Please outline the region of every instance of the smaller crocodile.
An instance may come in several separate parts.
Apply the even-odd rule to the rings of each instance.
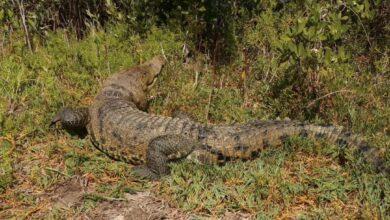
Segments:
[[[315,139],[324,138],[337,145],[341,148],[350,147],[363,154],[366,159],[381,169],[384,163],[379,149],[371,147],[358,136],[346,131],[340,127],[332,126],[320,126],[294,121],[283,120],[255,121],[246,124],[236,125],[204,125],[184,117],[168,117],[149,114],[143,111],[146,107],[146,100],[148,89],[153,83],[163,66],[165,61],[162,57],[156,57],[149,61],[113,75],[104,82],[103,87],[94,100],[91,106],[87,108],[64,108],[54,117],[51,123],[61,122],[62,126],[69,130],[86,128],[94,146],[115,160],[120,160],[137,166],[134,170],[139,176],[156,179],[169,173],[169,163],[182,159],[187,159],[205,164],[223,164],[230,161],[255,159],[264,148],[282,144],[288,137],[295,136],[310,137]]]

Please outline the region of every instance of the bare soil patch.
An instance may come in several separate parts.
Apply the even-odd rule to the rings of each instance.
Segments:
[[[68,216],[77,219],[94,219],[103,220],[107,219],[122,220],[145,220],[174,219],[182,220],[193,219],[225,219],[229,220],[250,219],[251,215],[244,213],[239,213],[227,212],[223,215],[219,217],[215,216],[201,216],[194,214],[185,212],[177,208],[172,206],[161,198],[150,191],[145,191],[132,194],[128,193],[124,194],[124,198],[111,198],[102,196],[103,201],[98,202],[94,208],[86,212],[83,212],[75,216]],[[63,183],[59,184],[50,191],[42,196],[42,199],[48,201],[47,207],[46,211],[35,213],[34,217],[44,217],[53,209],[61,210],[66,212],[72,210],[76,210],[82,207],[84,199],[89,195],[99,195],[95,193],[94,186],[86,186],[82,178],[77,177]]]

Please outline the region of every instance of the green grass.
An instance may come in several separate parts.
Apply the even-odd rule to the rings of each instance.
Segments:
[[[89,104],[100,87],[102,80],[119,70],[139,63],[163,51],[169,61],[151,94],[154,97],[149,110],[154,113],[168,115],[177,108],[190,113],[199,121],[205,123],[223,123],[244,122],[254,119],[270,119],[287,117],[319,123],[332,123],[343,125],[356,132],[360,133],[376,146],[386,148],[390,145],[389,128],[390,108],[388,100],[390,84],[388,76],[371,74],[366,72],[350,75],[337,72],[339,67],[321,70],[322,95],[343,89],[351,92],[339,93],[320,101],[317,111],[306,107],[305,97],[295,94],[290,87],[281,89],[276,96],[273,91],[286,76],[284,65],[276,66],[272,71],[275,76],[272,82],[264,78],[256,79],[254,75],[246,78],[246,86],[243,90],[241,73],[244,64],[240,56],[232,65],[219,67],[216,78],[223,81],[221,86],[213,86],[215,78],[211,67],[203,69],[198,86],[194,87],[195,72],[181,65],[181,47],[185,40],[184,36],[155,28],[145,38],[135,35],[129,36],[123,27],[117,25],[108,32],[94,31],[82,41],[77,41],[64,32],[53,33],[31,53],[22,48],[23,40],[16,37],[14,43],[7,48],[0,60],[0,186],[0,218],[31,216],[40,213],[56,218],[73,216],[90,210],[105,197],[121,197],[126,192],[152,190],[174,205],[186,211],[202,214],[220,215],[227,211],[240,211],[252,213],[260,219],[297,217],[302,218],[385,218],[390,213],[390,182],[388,178],[374,172],[355,159],[351,159],[344,167],[339,164],[337,148],[324,142],[314,142],[297,138],[291,139],[285,146],[264,151],[256,161],[232,163],[222,167],[196,165],[185,162],[173,165],[172,174],[157,184],[136,180],[129,171],[129,165],[112,161],[93,148],[87,139],[81,140],[62,131],[48,130],[48,122],[61,106],[77,106]],[[72,178],[77,175],[88,180],[97,193],[88,197],[81,206],[66,210],[50,210],[46,199],[39,200],[41,194]],[[350,63],[347,69],[354,69],[354,64]]]
[[[231,211],[240,210],[256,214],[258,218],[293,217],[300,216],[310,218],[330,218],[334,217],[351,218],[358,216],[375,217],[386,216],[390,205],[380,197],[388,197],[389,188],[388,181],[385,177],[373,174],[362,173],[354,169],[349,165],[345,167],[340,166],[338,162],[336,148],[322,143],[315,143],[300,139],[294,139],[282,149],[271,149],[264,151],[258,160],[247,162],[232,163],[222,167],[194,165],[189,163],[178,164],[173,167],[173,176],[164,180],[158,191],[172,200],[174,204],[188,211],[194,210],[215,215],[222,214],[227,210]]]

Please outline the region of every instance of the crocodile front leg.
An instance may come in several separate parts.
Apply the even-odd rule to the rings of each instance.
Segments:
[[[146,165],[134,167],[133,171],[136,175],[142,178],[151,179],[157,179],[164,175],[169,174],[170,170],[168,164],[171,162],[177,161],[186,157],[196,148],[201,145],[198,141],[194,140],[182,135],[164,135],[156,138],[152,140],[149,144],[147,152]]]

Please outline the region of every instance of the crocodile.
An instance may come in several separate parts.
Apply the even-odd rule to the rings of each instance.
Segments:
[[[169,173],[169,163],[184,159],[204,164],[222,164],[231,161],[256,159],[263,149],[284,143],[288,137],[299,136],[317,139],[324,138],[343,149],[347,147],[353,148],[357,152],[363,153],[364,157],[377,166],[382,165],[379,149],[371,147],[357,135],[353,134],[338,126],[322,126],[291,120],[257,120],[244,124],[222,125],[202,124],[185,117],[172,117],[150,114],[144,111],[147,106],[147,92],[161,71],[165,63],[165,58],[158,56],[144,63],[113,75],[103,82],[103,86],[89,107],[77,108],[66,107],[60,110],[51,122],[51,126],[60,121],[64,129],[71,130],[86,128],[93,145],[111,158],[132,164],[134,173],[141,177],[152,179],[157,179]]]

